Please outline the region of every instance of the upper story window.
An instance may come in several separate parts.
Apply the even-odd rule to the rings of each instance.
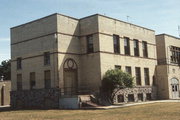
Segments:
[[[115,69],[117,69],[121,70],[121,66],[119,65],[115,65]]]
[[[144,73],[145,85],[150,85],[149,76],[149,68],[144,68]]]
[[[17,74],[17,90],[22,90],[22,74]]]
[[[130,66],[126,66],[125,69],[128,74],[132,75],[131,68]]]
[[[142,45],[143,53],[143,57],[148,57],[148,53],[147,42],[146,41],[142,41]]]
[[[44,65],[50,65],[50,52],[45,52],[44,55]]]
[[[35,72],[31,72],[30,75],[30,89],[34,89],[36,84],[35,77]]]
[[[87,41],[87,53],[93,53],[94,52],[93,41],[93,35],[89,35],[86,37]]]
[[[136,80],[136,85],[141,85],[141,71],[140,67],[135,67]]]
[[[17,58],[17,69],[22,69],[22,58]]]
[[[171,53],[171,63],[178,64],[180,64],[180,48],[178,47],[172,46],[170,47]]]
[[[139,41],[135,39],[133,40],[134,44],[134,56],[139,56]]]
[[[114,49],[114,53],[120,53],[119,39],[119,35],[113,35],[113,39]]]
[[[128,37],[125,37],[124,40],[124,51],[125,55],[130,55],[130,41]]]

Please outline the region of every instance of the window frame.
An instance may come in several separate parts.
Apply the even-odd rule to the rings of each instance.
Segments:
[[[91,34],[92,35],[88,35],[86,36],[87,46],[87,53],[93,53],[94,51],[94,46],[93,35]]]
[[[45,65],[50,65],[51,61],[51,59],[50,61],[51,56],[50,52],[44,52],[44,65],[47,66]]]
[[[118,54],[119,52],[120,54],[120,39],[119,35],[117,35],[113,34],[113,41],[114,53]]]
[[[18,58],[17,59],[17,70],[23,69],[22,68],[22,58],[20,57]]]
[[[128,37],[124,37],[124,53],[125,55],[129,55],[130,56],[131,55],[130,48],[130,39]]]
[[[134,49],[134,56],[139,56],[139,41],[137,39],[133,39]]]
[[[36,73],[34,72],[30,72],[30,89],[32,89],[30,90],[35,89],[36,83]]]
[[[144,68],[144,75],[145,85],[150,85],[150,79],[149,72],[149,68]]]
[[[137,86],[141,86],[142,85],[141,78],[141,68],[139,67],[135,67],[135,71],[136,79],[136,84]]]
[[[148,43],[146,41],[142,41],[142,47],[143,53],[143,57],[148,58]]]

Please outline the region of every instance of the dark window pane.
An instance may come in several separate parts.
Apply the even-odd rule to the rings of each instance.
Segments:
[[[45,52],[44,55],[44,65],[50,65],[50,52]]]
[[[121,66],[117,65],[115,65],[115,69],[120,69],[121,71]]]
[[[145,85],[150,85],[149,76],[149,69],[148,68],[144,68],[144,73]]]
[[[114,53],[120,53],[119,40],[119,36],[117,35],[113,35],[114,48]]]
[[[141,75],[140,68],[138,67],[135,68],[136,76],[136,85],[141,85]]]
[[[44,71],[44,75],[45,83],[45,89],[47,89],[51,88],[51,77],[50,70],[46,70],[48,71]]]
[[[17,74],[17,90],[22,90],[22,74]]]
[[[126,65],[125,69],[127,73],[131,75],[132,74],[131,71],[131,67],[127,66]]]
[[[31,72],[30,75],[30,89],[34,89],[35,87],[36,82],[35,81],[35,72]]]
[[[17,69],[22,69],[22,59],[21,58],[17,58]]]
[[[124,49],[125,55],[130,55],[130,43],[129,38],[125,37],[124,40]]]
[[[93,41],[93,35],[89,35],[86,37],[87,41],[87,53],[93,53],[94,52]]]
[[[134,56],[139,56],[139,44],[138,40],[134,40]]]
[[[147,42],[143,41],[142,40],[142,45],[143,53],[143,57],[148,57],[148,53]]]

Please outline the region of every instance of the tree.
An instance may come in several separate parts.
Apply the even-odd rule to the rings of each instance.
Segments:
[[[104,96],[110,103],[111,104],[113,103],[113,99],[115,95],[115,94],[119,89],[128,88],[132,88],[133,86],[133,80],[134,78],[129,74],[118,69],[111,69],[113,70],[108,70],[105,74],[102,81],[102,91],[104,95]]]
[[[0,77],[3,76],[4,76],[4,80],[10,80],[11,78],[11,65],[10,60],[5,60],[1,62],[0,69]]]

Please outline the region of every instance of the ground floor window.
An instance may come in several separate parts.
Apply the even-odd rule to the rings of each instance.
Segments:
[[[118,103],[123,102],[124,102],[124,95],[118,95],[117,97]]]
[[[146,95],[146,99],[149,100],[151,100],[151,93],[147,93]]]
[[[143,94],[141,93],[142,94],[138,94],[138,101],[143,101]]]
[[[129,94],[128,97],[128,102],[134,102],[134,94]]]

